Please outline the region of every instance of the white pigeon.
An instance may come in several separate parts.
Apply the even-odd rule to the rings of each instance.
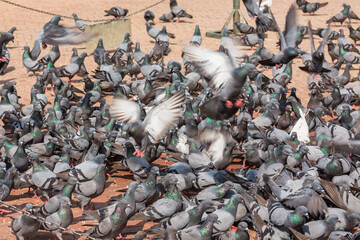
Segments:
[[[309,129],[305,116],[304,112],[300,109],[299,108],[300,115],[301,117],[299,118],[294,126],[291,131],[290,135],[294,132],[296,132],[298,137],[298,140],[305,143],[309,143],[310,142],[309,135]]]

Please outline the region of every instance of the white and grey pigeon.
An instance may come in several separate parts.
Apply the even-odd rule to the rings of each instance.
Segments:
[[[75,26],[80,30],[83,32],[85,31],[85,27],[89,24],[85,24],[87,23],[83,20],[79,19],[76,13],[73,13],[72,15],[74,19],[75,23]]]

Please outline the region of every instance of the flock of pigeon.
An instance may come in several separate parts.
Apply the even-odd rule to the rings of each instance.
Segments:
[[[359,105],[360,85],[349,84],[358,82],[360,77],[350,78],[351,65],[360,63],[359,51],[341,28],[339,33],[330,28],[330,24],[360,19],[348,4],[343,4],[343,10],[324,23],[324,28],[312,29],[311,22],[300,26],[297,21],[298,10],[295,4],[288,9],[284,31],[280,29],[268,5],[257,5],[254,0],[243,0],[246,10],[257,26],[236,22],[236,26],[241,33],[240,44],[257,48],[253,54],[247,56],[224,28],[218,51],[201,48],[202,36],[197,25],[188,45],[182,47],[182,63],[171,60],[165,65],[164,59],[170,51],[170,39],[176,37],[165,29],[154,28],[154,13],[149,10],[144,15],[148,35],[155,40],[155,45],[149,54],[143,53],[137,41],[134,48],[129,34],[125,34],[124,40],[112,54],[106,51],[101,38],[91,56],[99,66],[89,74],[84,64],[85,52],[79,55],[75,47],[69,66],[54,67],[60,56],[58,45],[82,43],[94,37],[84,32],[86,23],[73,14],[77,30],[59,25],[60,16],[53,17],[40,31],[32,48],[24,47],[23,66],[37,77],[31,89],[31,103],[25,107],[19,104],[15,81],[6,82],[1,87],[0,117],[3,123],[0,127],[0,200],[4,202],[14,189],[30,188],[35,196],[47,200],[40,206],[26,205],[26,212],[44,218],[45,223],[23,214],[12,221],[11,228],[17,239],[29,239],[40,229],[52,232],[58,239],[62,239],[62,230],[76,221],[96,220],[96,225],[84,232],[95,239],[113,239],[121,235],[130,220],[154,221],[154,225],[149,229],[137,232],[133,239],[143,239],[150,235],[155,239],[242,239],[250,239],[249,228],[261,239],[360,239],[360,231],[355,231],[360,222],[360,199],[358,181],[360,177],[360,110],[354,109]],[[108,177],[120,170],[130,172],[134,178],[123,195],[112,196],[105,207],[93,210],[91,201],[104,192]],[[299,68],[308,73],[307,83],[312,96],[306,107],[296,95],[296,88],[287,88],[292,79],[293,59],[300,57],[304,65]],[[15,27],[8,32],[1,32],[0,74],[4,72],[11,58],[6,44],[13,40]],[[170,11],[159,18],[163,21],[193,17],[177,4],[176,0],[170,0]],[[276,31],[279,36],[279,52],[272,53],[264,47],[266,31]],[[297,7],[305,13],[313,14],[327,3],[310,3],[304,0],[296,0]],[[116,6],[105,13],[116,18],[125,17],[129,11]],[[348,25],[350,38],[356,43],[360,38],[360,29],[355,29]],[[163,169],[152,163],[159,159],[175,163]],[[308,53],[298,47],[302,41],[310,41],[312,52]],[[83,89],[74,86],[71,81],[75,75],[82,77]],[[72,208],[74,202],[83,212],[82,217],[74,218]],[[39,59],[42,49],[51,44],[51,51]],[[325,45],[332,60],[333,64],[325,59]],[[48,90],[55,98],[52,104],[46,97]],[[322,39],[319,46],[315,46],[315,37]],[[262,73],[267,69],[271,69],[271,77]],[[107,103],[109,94],[113,96],[112,103]],[[130,81],[122,81],[128,74]],[[8,210],[0,209],[6,215]]]

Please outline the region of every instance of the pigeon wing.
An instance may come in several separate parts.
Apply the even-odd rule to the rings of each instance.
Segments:
[[[165,134],[172,125],[177,122],[178,118],[182,115],[183,109],[183,105],[185,98],[184,92],[179,92],[173,96],[152,109],[148,114],[144,120],[143,125],[144,123],[144,130],[149,134],[150,138],[153,142],[157,142],[162,139]]]
[[[136,103],[124,98],[114,98],[110,110],[111,116],[116,118],[120,121],[123,121],[129,123],[135,122],[140,120],[141,116],[141,111],[140,106]]]

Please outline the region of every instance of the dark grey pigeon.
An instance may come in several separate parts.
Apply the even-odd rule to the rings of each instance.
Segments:
[[[144,18],[146,21],[147,22],[152,21],[153,25],[154,23],[155,15],[151,10],[147,10],[144,14]]]

